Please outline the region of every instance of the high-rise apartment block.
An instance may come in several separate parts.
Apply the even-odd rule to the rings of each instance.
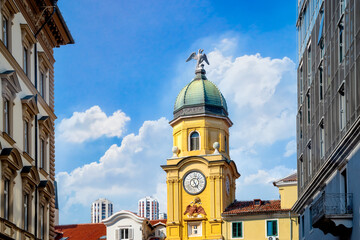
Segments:
[[[360,214],[358,210],[360,206],[359,170],[360,164],[360,100],[360,2],[356,0],[299,0],[297,24],[298,34],[298,52],[299,56],[298,77],[297,150],[298,182],[298,199],[293,208],[300,216],[300,239],[360,239]]]
[[[48,0],[0,0],[0,90],[1,94],[0,102],[0,239],[39,239],[46,240],[55,238],[55,226],[55,171],[54,122],[56,118],[54,111],[54,48],[63,45],[74,43],[73,39],[59,9],[56,5],[56,1]]]
[[[100,198],[92,203],[91,212],[91,222],[94,223],[98,223],[102,222],[103,219],[110,217],[113,213],[113,203],[106,199]]]
[[[141,218],[142,217],[146,218],[150,220],[154,220],[159,219],[159,204],[157,200],[151,197],[148,196],[144,198],[139,200],[138,205],[138,214]]]
[[[159,219],[167,219],[167,213],[161,212],[163,213],[159,213]]]

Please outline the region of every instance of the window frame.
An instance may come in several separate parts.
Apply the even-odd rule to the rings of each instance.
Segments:
[[[320,155],[320,159],[323,159],[325,155],[325,134],[324,123],[324,119],[323,116],[319,124],[319,135]]]
[[[31,133],[30,135],[31,130],[29,121],[26,118],[24,121],[24,152],[28,153],[29,155],[30,153],[30,149],[31,149],[30,145]]]
[[[312,57],[312,50],[311,41],[310,41],[307,46],[307,73],[308,87],[310,87],[312,83],[312,62],[313,64]]]
[[[346,120],[347,122],[346,115],[346,104],[345,85],[345,81],[343,81],[338,90],[339,100],[339,127],[340,131],[343,131],[345,129],[346,125]]]
[[[201,149],[201,137],[200,133],[196,130],[193,131],[192,130],[189,134],[188,141],[188,151],[197,151]],[[195,138],[192,138],[193,133],[194,134],[197,133],[198,135],[198,145],[197,147],[199,148],[195,149],[192,149],[192,140]]]
[[[243,239],[244,237],[244,232],[243,221],[233,221],[235,222],[231,222],[231,239]],[[234,236],[234,224],[240,224],[241,226],[241,233],[240,235],[242,236]]]
[[[319,71],[319,100],[321,103],[324,99],[324,74],[322,61],[318,69]]]
[[[307,99],[306,105],[307,111],[307,125],[310,126],[311,124],[311,95],[309,91],[306,95]]]
[[[3,183],[3,196],[2,203],[3,201],[2,207],[3,205],[3,213],[2,215],[4,219],[9,220],[10,220],[10,200],[11,190],[10,192],[11,184],[11,180],[7,178],[4,178]]]
[[[40,71],[40,75],[39,78],[40,76],[39,87],[39,92],[41,96],[45,101],[46,97],[46,74],[42,71]]]
[[[308,164],[308,176],[311,177],[312,175],[312,169],[313,171],[312,164],[313,164],[312,161],[312,150],[311,139],[310,139],[307,145],[307,158],[308,162],[307,160]]]
[[[265,235],[267,238],[270,237],[279,237],[279,226],[278,221],[279,223],[278,219],[266,219],[265,223],[265,227],[266,231],[265,230]],[[276,235],[268,235],[268,222],[276,222]]]
[[[202,222],[198,221],[193,221],[195,222],[188,222],[188,237],[201,237],[203,235],[202,232]],[[197,234],[193,234],[193,229],[194,231],[193,227],[196,226]]]
[[[11,120],[11,102],[8,98],[4,97],[3,100],[3,114],[4,112],[3,119],[3,128],[4,132],[10,136],[12,131],[11,132],[12,127]]]
[[[3,13],[2,16],[2,39],[3,43],[8,50],[9,48],[9,21],[8,17],[6,17]]]
[[[31,197],[29,193],[25,192],[23,195],[23,220],[24,226],[23,226],[25,231],[29,231],[30,219],[30,209]]]

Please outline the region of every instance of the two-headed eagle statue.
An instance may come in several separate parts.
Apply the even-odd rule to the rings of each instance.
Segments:
[[[194,52],[190,55],[186,61],[187,62],[193,59],[198,61],[197,62],[196,69],[200,69],[204,67],[204,64],[201,64],[205,61],[208,65],[210,65],[206,55],[207,54],[203,53],[204,50],[199,48],[198,53],[197,55],[196,52]]]

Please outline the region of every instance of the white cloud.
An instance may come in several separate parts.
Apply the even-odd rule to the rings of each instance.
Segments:
[[[296,141],[294,140],[292,140],[287,143],[284,155],[284,157],[289,157],[296,153],[297,149],[296,148]]]
[[[286,57],[279,59],[273,59],[269,57],[262,57],[259,53],[254,55],[246,55],[238,57],[233,57],[228,49],[236,49],[237,38],[227,38],[219,42],[215,49],[208,54],[211,65],[207,66],[207,72],[208,79],[218,85],[226,99],[228,104],[230,117],[234,121],[234,126],[232,130],[232,147],[239,148],[248,151],[254,151],[255,144],[266,145],[270,145],[280,140],[286,140],[295,135],[296,91],[288,91],[289,88],[296,88],[295,65],[293,61]],[[230,53],[229,55],[224,55],[224,52]]]
[[[232,159],[236,162],[238,169],[242,176],[237,182],[237,199],[263,198],[272,199],[278,197],[278,189],[272,186],[272,182],[293,172],[297,163],[282,162],[281,157],[291,155],[292,143],[295,132],[296,92],[291,90],[296,88],[295,65],[289,58],[285,57],[280,59],[265,57],[258,54],[236,57],[235,50],[238,46],[237,37],[223,39],[216,44],[216,49],[208,54],[211,65],[206,67],[208,79],[217,84],[227,100],[229,111],[229,115],[234,124],[231,130],[230,146]],[[159,166],[166,163],[166,158],[171,156],[172,137],[171,128],[164,117],[156,121],[145,121],[138,134],[127,134],[122,140],[121,145],[112,145],[98,161],[87,164],[70,172],[62,172],[57,175],[60,197],[62,216],[71,215],[70,208],[77,205],[88,209],[92,201],[99,197],[107,197],[122,209],[137,210],[137,200],[147,195],[152,195],[159,199],[161,211],[166,211],[166,175]],[[71,118],[61,121],[57,127],[61,137],[69,141],[80,142],[105,136],[122,136],[125,124],[129,119],[126,114],[119,111],[108,117],[99,107],[94,107],[82,113],[75,113]],[[271,148],[281,141],[289,142],[285,153],[277,154],[277,159],[269,159],[263,148]],[[190,74],[181,67],[181,74],[174,79],[175,85],[184,79],[190,79],[179,77]],[[108,124],[98,130],[97,125],[108,119]],[[272,158],[279,151],[274,148]],[[186,66],[189,71],[193,72],[193,68]],[[280,152],[286,147],[282,146]],[[90,115],[91,109],[94,113]]]
[[[60,172],[57,177],[60,195],[60,204],[65,207],[61,209],[63,216],[70,213],[68,209],[77,204],[81,205],[84,207],[89,207],[92,201],[100,197],[105,197],[116,203],[122,207],[122,209],[136,210],[137,200],[146,195],[153,195],[156,191],[161,201],[166,201],[161,193],[162,183],[166,182],[165,175],[160,165],[166,163],[166,157],[171,156],[172,137],[171,128],[164,117],[156,121],[145,121],[140,129],[138,134],[129,134],[124,137],[120,146],[115,144],[111,146],[99,160],[75,169],[69,173],[67,172]]]
[[[292,173],[296,170],[290,169],[283,166],[276,166],[276,167],[269,170],[259,169],[256,173],[248,175],[249,176],[244,177],[243,183],[246,185],[261,184],[268,184],[273,182],[279,179],[283,178]]]
[[[266,169],[258,169],[257,172],[243,176],[237,181],[237,198],[240,200],[248,200],[257,198],[266,199],[266,200],[271,199],[277,199],[279,195],[278,189],[272,184],[275,181],[285,177],[295,172],[297,170],[280,165],[268,170]]]
[[[58,124],[57,128],[57,132],[60,138],[61,139],[67,142],[77,143],[81,143],[87,140],[93,140],[99,138],[103,136],[112,137],[121,137],[125,129],[125,125],[130,119],[125,113],[120,110],[118,110],[110,116],[108,116],[103,112],[99,106],[94,106],[83,112],[74,112],[70,118],[65,118]]]

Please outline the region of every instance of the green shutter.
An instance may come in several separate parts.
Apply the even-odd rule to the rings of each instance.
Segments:
[[[271,221],[267,221],[267,236],[276,236],[278,235],[277,228],[277,220],[269,220]]]
[[[233,222],[232,225],[232,236],[233,238],[242,237],[242,222]]]

